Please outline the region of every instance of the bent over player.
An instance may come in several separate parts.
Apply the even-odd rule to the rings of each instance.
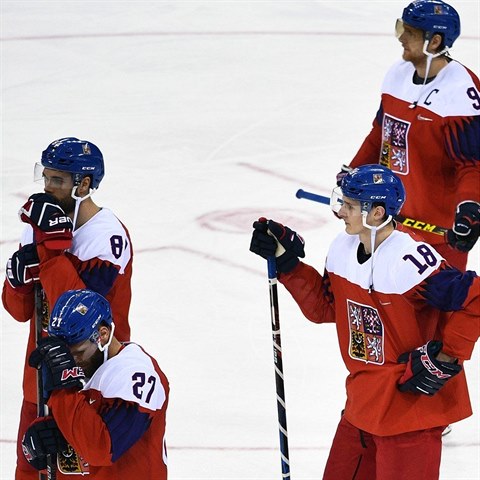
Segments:
[[[436,480],[439,476],[443,429],[447,425],[472,415],[466,380],[462,365],[471,355],[480,331],[480,280],[473,271],[462,272],[451,266],[428,244],[411,232],[398,229],[392,218],[399,213],[405,199],[405,192],[399,177],[387,168],[379,165],[366,165],[354,169],[343,178],[340,190],[335,189],[332,198],[334,209],[345,224],[345,231],[338,235],[329,248],[323,276],[298,258],[304,256],[304,242],[295,232],[274,221],[265,219],[255,222],[250,249],[265,258],[275,255],[279,282],[287,288],[307,318],[314,323],[335,322],[343,360],[349,372],[346,383],[347,401],[330,451],[323,480],[399,480]]]
[[[19,211],[21,220],[27,224],[20,242],[20,248],[8,261],[2,295],[3,305],[13,318],[20,322],[30,322],[30,331],[27,346],[26,359],[35,348],[35,303],[34,284],[41,282],[43,297],[41,303],[43,335],[46,334],[50,308],[64,291],[71,289],[89,288],[105,296],[110,302],[116,321],[118,339],[127,342],[130,338],[128,315],[131,298],[132,249],[128,231],[109,209],[100,207],[93,202],[92,195],[99,186],[104,176],[104,160],[101,152],[92,142],[70,137],[53,141],[42,154],[41,161],[35,165],[35,180],[44,182],[44,193],[33,194]],[[16,480],[38,479],[38,473],[26,462],[21,449],[21,440],[27,427],[37,415],[37,392],[35,371],[25,363],[23,383],[23,399],[17,442],[17,457]]]
[[[168,380],[154,359],[135,343],[120,343],[114,335],[115,325],[108,301],[98,293],[88,290],[71,290],[61,295],[54,307],[48,328],[49,337],[43,339],[29,357],[31,367],[41,367],[51,416],[35,420],[27,430],[23,442],[24,453],[28,461],[39,471],[47,467],[47,456],[67,451],[72,447],[77,452],[83,473],[93,480],[167,480],[167,472],[165,444],[165,427],[169,390]],[[70,478],[69,465],[58,462],[57,478]],[[69,458],[66,453],[60,458]]]
[[[401,216],[419,220],[415,225],[423,229],[424,238],[453,266],[465,271],[468,253],[474,246],[480,233],[480,82],[475,73],[449,56],[449,51],[460,34],[460,19],[456,9],[441,0],[421,0],[410,3],[403,11],[402,18],[397,20],[396,32],[403,51],[402,58],[391,67],[383,81],[380,106],[373,122],[373,127],[348,167],[344,167],[337,177],[339,181],[348,169],[367,164],[378,163],[388,167],[401,177],[408,195]],[[431,233],[431,225],[443,226],[450,229],[445,236]]]

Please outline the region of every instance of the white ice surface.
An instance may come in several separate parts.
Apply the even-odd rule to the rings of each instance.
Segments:
[[[94,141],[104,153],[107,174],[95,198],[97,203],[112,208],[130,229],[136,252],[131,315],[132,337],[157,358],[172,383],[167,429],[171,480],[280,479],[280,464],[266,266],[248,250],[252,220],[262,214],[294,226],[307,240],[307,260],[321,269],[329,240],[342,228],[326,207],[294,198],[299,187],[328,194],[340,165],[350,160],[368,131],[379,102],[379,89],[385,70],[400,56],[400,48],[391,30],[406,1],[142,1],[2,0],[1,5],[1,201],[0,272],[16,246],[22,227],[15,214],[25,198],[40,188],[32,183],[33,165],[51,140],[72,135]],[[320,479],[328,450],[344,401],[344,371],[333,326],[307,323],[285,290],[279,290],[292,479]],[[16,435],[27,329],[1,310],[0,479],[13,479]],[[478,348],[466,367],[475,415],[456,425],[445,441],[441,474],[443,480],[480,479],[480,369]],[[477,0],[454,2],[462,18],[462,34],[451,53],[476,72],[480,71],[480,8]],[[480,271],[479,244],[471,254],[470,268]]]

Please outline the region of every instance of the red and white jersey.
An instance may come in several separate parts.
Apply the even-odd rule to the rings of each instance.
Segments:
[[[393,65],[386,75],[382,88],[381,104],[373,123],[373,128],[351,163],[351,167],[379,163],[391,169],[400,176],[405,187],[407,195],[401,215],[425,222],[425,238],[432,245],[445,242],[442,236],[429,233],[429,224],[450,228],[453,223],[456,206],[462,201],[469,200],[480,202],[480,82],[476,75],[464,66],[453,60],[439,72],[435,78],[424,86],[415,84],[413,80],[415,69],[411,63],[401,60]],[[409,108],[416,101],[416,108]]]
[[[120,274],[124,274],[131,257],[130,241],[125,228],[112,211],[107,208],[103,208],[87,222],[73,231],[73,238],[72,247],[66,251],[82,262],[87,262],[94,258],[112,264]],[[33,229],[31,225],[27,224],[22,234],[21,245],[33,243]]]
[[[356,427],[376,435],[391,435],[445,425],[462,419],[472,414],[464,372],[449,381],[434,397],[402,393],[396,387],[406,367],[396,362],[400,355],[423,345],[431,339],[443,340],[443,351],[462,360],[469,359],[480,331],[480,280],[474,272],[463,273],[448,266],[432,247],[416,240],[408,233],[395,230],[378,248],[372,257],[360,264],[357,256],[360,243],[358,237],[342,233],[333,242],[329,251],[323,277],[312,267],[301,262],[292,272],[280,275],[279,280],[292,295],[307,318],[316,323],[335,322],[342,356],[349,373],[346,383],[347,395],[345,418]],[[453,311],[449,316],[441,315],[442,311]]]
[[[41,244],[36,246],[40,259],[40,279],[46,298],[44,309],[44,333],[47,326],[49,313],[59,296],[67,290],[88,288],[105,296],[110,303],[116,327],[115,335],[121,341],[130,341],[130,327],[128,321],[128,315],[131,298],[131,281],[133,252],[128,231],[109,209],[103,208],[87,222],[73,232],[73,241],[71,249],[61,254],[53,255]],[[3,306],[17,321],[24,322],[34,318],[34,297],[32,285],[15,289],[5,280],[2,295]],[[33,320],[30,324],[30,331],[27,348],[23,384],[25,400],[36,404],[37,393],[36,386],[36,370],[28,366],[28,357],[35,347],[35,326]],[[24,245],[33,242],[33,231],[31,226],[27,225],[22,235],[21,244]]]
[[[117,355],[109,359],[99,368],[81,391],[70,389],[53,391],[48,404],[59,428],[69,443],[82,459],[89,478],[100,480],[120,479],[125,480],[167,480],[167,460],[165,446],[165,429],[169,390],[168,380],[154,359],[146,353],[137,344],[129,343],[124,346]],[[71,475],[62,475],[59,471],[58,478],[72,478]]]

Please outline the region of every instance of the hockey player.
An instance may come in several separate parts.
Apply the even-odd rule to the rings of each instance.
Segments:
[[[128,314],[131,297],[132,249],[128,231],[109,209],[99,207],[92,201],[92,195],[99,186],[104,176],[104,164],[102,152],[91,142],[70,137],[60,139],[50,144],[42,154],[41,161],[35,165],[35,179],[44,182],[44,193],[31,195],[20,211],[21,220],[27,224],[20,243],[20,248],[8,261],[2,295],[3,305],[15,320],[22,322],[31,321],[26,355],[27,359],[35,347],[35,324],[33,320],[35,308],[34,284],[40,281],[43,289],[43,329],[45,333],[48,320],[49,308],[65,290],[87,287],[102,294],[110,301],[117,327],[116,333],[120,341],[128,341],[130,337]],[[37,392],[35,371],[26,364],[23,381],[23,400],[17,442],[16,480],[38,479],[38,474],[25,460],[21,447],[21,440],[27,427],[37,415]]]
[[[55,455],[72,447],[80,460],[83,473],[93,480],[167,480],[167,469],[164,439],[169,390],[168,380],[154,359],[135,343],[120,343],[114,335],[115,323],[108,301],[98,293],[88,290],[71,290],[61,295],[54,307],[48,328],[49,337],[42,339],[37,349],[32,352],[29,362],[32,367],[41,367],[51,416],[35,420],[27,429],[23,442],[24,453],[28,461],[39,471],[47,467],[47,455]],[[70,478],[71,464],[58,462],[57,478]],[[70,458],[64,454],[60,458]]]
[[[465,271],[468,252],[474,247],[480,232],[480,81],[473,72],[449,56],[449,51],[460,34],[460,19],[456,9],[440,0],[419,0],[409,4],[396,24],[396,33],[403,49],[402,60],[396,62],[386,74],[381,91],[381,103],[373,123],[373,127],[349,166],[344,166],[337,176],[338,184],[350,168],[378,162],[400,175],[408,195],[401,215],[424,222],[424,238],[453,266]],[[452,227],[444,237],[429,232],[430,225]]]
[[[470,358],[480,331],[480,280],[473,271],[462,272],[448,265],[435,249],[407,229],[397,229],[392,217],[398,214],[405,200],[405,192],[399,177],[387,168],[379,165],[366,165],[354,169],[343,178],[340,191],[335,190],[332,202],[338,215],[345,223],[345,231],[338,235],[329,248],[323,277],[312,267],[300,261],[298,257],[304,257],[304,242],[295,232],[272,220],[261,219],[255,223],[250,250],[265,258],[275,255],[279,282],[287,288],[307,318],[314,323],[335,322],[342,357],[349,372],[346,383],[347,401],[331,448],[323,480],[359,480],[438,479],[443,430],[446,425],[464,419],[472,414],[462,362]]]

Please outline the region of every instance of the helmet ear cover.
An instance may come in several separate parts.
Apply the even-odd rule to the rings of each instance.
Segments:
[[[90,178],[90,183],[92,183],[93,178],[89,175],[84,175],[77,173],[73,173],[72,175],[74,186],[79,186],[85,177],[86,178]]]

